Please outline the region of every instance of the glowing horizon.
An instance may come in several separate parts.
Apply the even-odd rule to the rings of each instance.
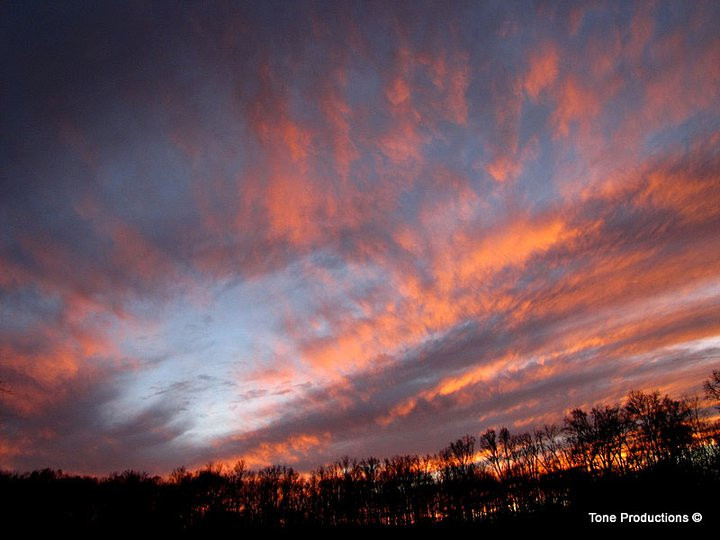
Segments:
[[[0,220],[0,379],[12,392],[0,394],[0,468],[27,470],[46,466],[96,475],[129,468],[165,474],[175,467],[245,458],[251,466],[282,462],[304,470],[338,457],[433,452],[461,435],[503,425],[519,430],[559,421],[567,408],[619,401],[632,389],[695,394],[720,357],[720,3],[671,3],[437,2],[262,2],[231,6],[159,2],[75,7],[6,3],[1,9],[4,77]]]

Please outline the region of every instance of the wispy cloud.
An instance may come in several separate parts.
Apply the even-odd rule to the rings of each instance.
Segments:
[[[165,472],[178,465],[244,457],[255,466],[282,460],[306,468],[339,455],[435,450],[454,437],[502,423],[522,428],[557,420],[567,407],[617,399],[630,389],[657,387],[672,393],[694,392],[718,358],[720,307],[720,98],[717,4],[493,4],[339,3],[331,5],[268,3],[244,6],[95,6],[79,13],[71,6],[40,13],[32,6],[2,8],[3,72],[10,85],[1,102],[6,128],[0,135],[0,379],[13,391],[2,395],[0,466],[14,468],[56,467],[95,474],[130,467]]]

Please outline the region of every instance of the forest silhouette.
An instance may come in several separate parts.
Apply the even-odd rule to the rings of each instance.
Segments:
[[[720,371],[714,371],[704,384],[706,403],[700,397],[675,399],[656,392],[630,392],[623,404],[597,406],[588,411],[577,408],[567,413],[561,425],[547,425],[531,432],[513,433],[505,427],[461,437],[433,455],[401,455],[383,459],[343,457],[303,475],[289,466],[275,465],[252,471],[241,461],[228,468],[211,464],[193,472],[177,467],[167,479],[131,470],[101,478],[65,474],[49,468],[28,473],[0,472],[0,505],[5,529],[63,531],[137,531],[179,535],[236,529],[473,527],[478,529],[512,525],[591,526],[588,513],[646,513],[663,523],[645,524],[714,529],[720,473],[720,423],[707,413],[720,406]],[[678,516],[699,513],[705,518],[701,521],[672,523]]]

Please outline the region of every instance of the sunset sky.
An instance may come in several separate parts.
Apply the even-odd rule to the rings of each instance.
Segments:
[[[174,467],[245,459],[251,467],[281,462],[305,470],[338,457],[434,452],[464,434],[504,425],[518,431],[560,421],[570,407],[620,401],[632,389],[657,389],[675,396],[700,394],[702,382],[720,361],[720,2],[153,2],[8,2],[0,4],[0,104],[0,468],[22,470],[49,467],[97,475],[130,468],[166,475]]]

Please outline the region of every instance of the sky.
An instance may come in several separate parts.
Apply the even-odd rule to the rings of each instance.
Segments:
[[[517,432],[560,421],[570,408],[620,402],[630,390],[656,390],[676,396],[701,394],[701,383],[720,362],[720,2],[372,2],[6,2],[0,5],[0,111],[0,468],[22,471],[46,467],[99,475],[131,468],[165,475],[175,467],[245,460],[252,468],[280,462],[305,470],[341,457],[435,452],[459,436],[505,425]]]

